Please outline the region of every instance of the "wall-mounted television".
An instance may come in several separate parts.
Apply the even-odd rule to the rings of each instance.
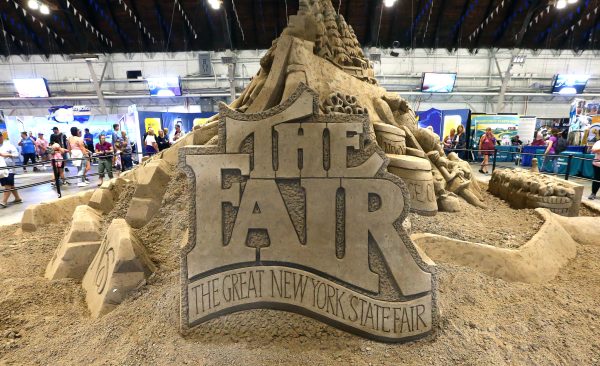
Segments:
[[[22,98],[46,98],[50,96],[49,90],[47,84],[47,80],[43,78],[25,78],[23,79],[13,79],[13,82],[18,94]]]
[[[182,92],[179,77],[161,77],[157,78],[147,78],[148,87],[150,92],[150,96],[161,97],[166,97],[181,96]]]
[[[433,93],[449,93],[453,91],[454,86],[456,79],[456,73],[433,73],[427,72],[423,74],[421,90],[422,92]]]
[[[552,93],[558,94],[569,95],[582,94],[586,86],[588,80],[590,76],[589,75],[575,74],[556,74],[553,80],[552,87]]]

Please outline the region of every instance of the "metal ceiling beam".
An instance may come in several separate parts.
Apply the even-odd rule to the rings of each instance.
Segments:
[[[506,1],[510,1],[510,5],[507,8],[506,15],[503,20],[503,21],[500,26],[500,30],[497,36],[495,38],[494,36],[493,44],[496,44],[501,41],[505,39],[505,35],[507,31],[511,26],[513,22],[508,22],[508,18],[515,12],[517,5],[518,4],[520,0],[504,0]],[[507,24],[503,27],[502,24]]]
[[[107,10],[110,17],[116,26],[117,28],[116,33],[117,33],[123,47],[124,52],[128,52],[129,44],[127,40],[125,38],[122,33],[123,31],[121,27],[117,21],[117,17],[115,15],[114,10],[111,4],[111,1],[107,0],[103,1],[105,7]],[[136,26],[136,28],[138,28],[139,29],[140,28]]]
[[[29,55],[29,52],[27,51],[21,46],[20,42],[23,42],[17,35],[11,32],[4,22],[4,20],[0,18],[3,32],[3,37],[5,41],[3,44],[6,48],[9,41],[17,50],[20,54],[25,55]],[[11,56],[10,45],[9,45],[7,51],[9,53],[5,56]],[[14,41],[13,38],[11,38],[14,37]]]
[[[379,30],[381,18],[382,10],[382,6],[381,1],[375,0],[368,0],[368,10],[366,19],[368,26],[366,27],[367,31],[365,36],[365,40],[364,45],[377,46],[377,37]]]
[[[451,48],[448,48],[448,50],[455,51],[459,48],[460,34],[461,29],[463,25],[461,22],[454,33],[450,39],[451,44]],[[460,21],[461,18],[465,17],[468,10],[469,6],[471,0],[466,0],[461,11],[458,21]]]
[[[596,41],[596,30],[598,26],[600,23],[600,12],[596,12],[595,15],[594,20],[591,27],[589,31],[589,35],[583,39],[582,40],[578,45],[578,49],[583,50],[588,43],[590,44],[590,48],[594,49],[593,48]],[[600,2],[599,0],[594,1],[594,7],[598,6]]]
[[[542,0],[533,0],[531,6],[527,11],[525,18],[518,32],[515,36],[516,37],[514,47],[511,53],[511,58],[508,66],[503,78],[496,107],[496,114],[502,111],[504,107],[504,97],[512,76],[511,71],[514,65],[513,58],[519,54],[521,45],[532,18],[535,13],[545,6],[542,2]]]
[[[147,37],[137,23],[134,23],[134,26],[138,32],[140,38],[143,45],[143,47],[140,47],[140,51],[144,53],[149,53],[153,48],[149,43]],[[138,19],[139,22],[143,24],[135,1],[131,0],[129,4],[129,8],[135,18],[133,19]]]
[[[443,1],[441,6],[439,12],[436,25],[435,34],[432,45],[432,48],[438,48],[439,46],[439,40],[440,38],[442,25],[445,18],[443,15],[446,14],[447,10],[447,5],[445,5],[451,3],[448,1]]]
[[[49,58],[50,54],[48,49],[42,45],[39,40],[38,33],[36,32],[30,27],[28,18],[24,15],[22,9],[18,8],[20,9],[15,9],[16,13],[29,36],[35,44],[36,47],[42,55],[43,54],[46,58]],[[33,34],[34,36],[30,35]]]
[[[153,0],[153,3],[159,27],[163,36],[163,43],[164,49],[161,51],[165,52],[169,52],[169,32],[168,27],[162,15],[161,8],[158,0]]]
[[[84,36],[84,31],[79,22],[68,8],[66,0],[57,0],[60,10],[66,14],[69,26],[71,29],[71,34],[75,34],[74,35],[78,43],[79,49],[63,50],[63,53],[81,52],[85,52],[89,51],[89,45],[88,38]]]
[[[96,13],[85,1],[80,1],[85,5],[83,5],[87,14],[87,19],[85,16],[82,20],[86,21],[97,30],[99,31],[103,28],[100,27]],[[108,53],[109,49],[105,43],[100,39],[98,37],[95,32],[92,31],[91,33],[94,38],[99,46],[99,50],[104,53]]]
[[[412,31],[411,48],[418,48],[417,39],[418,39],[417,35],[419,34],[419,24],[421,23],[422,19],[418,19],[420,20],[414,22],[414,24],[411,23]],[[416,19],[416,15],[417,15],[427,6],[428,0],[419,0],[419,2],[416,8],[415,17],[415,21]]]
[[[474,41],[471,43],[475,45],[475,46],[470,48],[470,50],[472,50],[479,49],[481,46],[481,42],[483,38],[483,34],[486,27],[484,26],[482,30],[479,32],[477,34]],[[481,21],[482,23],[491,16],[495,8],[494,6],[495,0],[490,0],[486,9],[484,16]]]

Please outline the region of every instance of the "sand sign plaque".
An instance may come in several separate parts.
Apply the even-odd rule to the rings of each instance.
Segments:
[[[402,228],[402,223],[408,211],[408,192],[402,180],[384,171],[388,160],[371,137],[368,116],[319,115],[317,96],[302,84],[285,103],[256,115],[239,113],[223,105],[221,109],[218,146],[187,147],[180,153],[180,160],[195,190],[189,241],[182,254],[182,328],[188,329],[217,316],[248,309],[267,308],[301,313],[354,333],[384,341],[400,341],[418,338],[432,333],[436,321],[434,268],[424,262]]]

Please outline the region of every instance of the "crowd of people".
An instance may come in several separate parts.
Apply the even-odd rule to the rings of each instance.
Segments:
[[[44,137],[44,133],[40,132],[35,138],[33,133],[21,132],[21,138],[15,146],[0,133],[0,185],[4,190],[3,196],[0,202],[0,208],[8,207],[10,195],[14,195],[14,200],[9,203],[14,204],[23,202],[18,192],[15,188],[15,164],[21,154],[22,168],[24,174],[30,166],[34,172],[45,170],[49,165],[58,176],[58,185],[70,185],[69,179],[75,182],[78,187],[85,187],[90,184],[89,175],[93,165],[98,165],[98,186],[102,185],[105,177],[112,179],[115,171],[125,171],[131,169],[134,163],[134,150],[131,142],[125,131],[121,131],[119,124],[114,124],[110,133],[106,134],[100,134],[95,144],[93,135],[87,127],[83,130],[76,127],[71,127],[68,135],[60,131],[58,127],[53,128],[49,140]],[[160,129],[157,134],[153,128],[149,128],[143,139],[144,148],[143,155],[153,155],[168,148],[183,136],[181,126],[177,124],[171,141],[168,137],[168,129]],[[77,170],[72,177],[65,177],[65,172],[69,173],[69,166]]]

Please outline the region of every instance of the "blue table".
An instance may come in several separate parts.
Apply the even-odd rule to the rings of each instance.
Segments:
[[[558,174],[566,174],[568,162],[568,156],[570,155],[576,157],[582,158],[584,154],[579,152],[565,151],[561,153],[557,163],[558,167]],[[570,176],[575,176],[579,174],[582,168],[583,160],[574,158],[572,158],[569,173]]]
[[[523,155],[522,156],[522,161],[521,165],[524,166],[531,166],[532,164],[533,155],[525,155],[525,153],[533,154],[537,154],[541,152],[543,154],[546,148],[543,146],[523,146],[522,151]],[[543,161],[538,161],[538,166],[541,166],[542,162]]]
[[[567,151],[578,152],[584,154],[586,149],[586,146],[568,146],[566,150]]]
[[[586,160],[582,162],[582,164],[581,175],[586,178],[588,178],[593,179],[594,175],[593,162],[592,160]],[[595,155],[593,154],[583,154],[582,158],[583,157],[587,159],[594,159]]]
[[[510,162],[514,161],[514,156],[516,155],[513,153],[518,151],[518,147],[514,146],[497,146],[496,148],[497,152],[496,159],[497,162]]]

